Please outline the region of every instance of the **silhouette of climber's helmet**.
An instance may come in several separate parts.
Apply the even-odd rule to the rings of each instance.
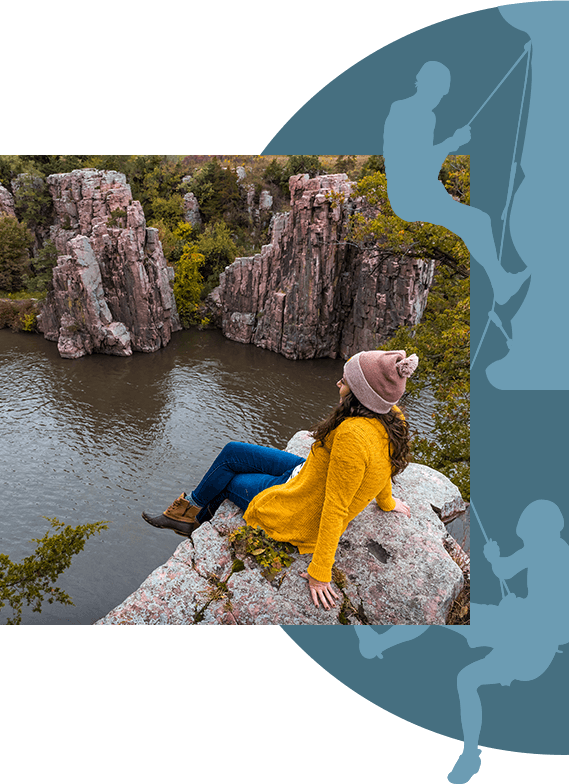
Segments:
[[[434,61],[428,61],[422,66],[417,75],[415,84],[417,89],[417,92],[426,97],[432,97],[433,107],[437,105],[443,96],[447,94],[450,88],[451,77],[449,69],[441,63]]]
[[[517,535],[526,543],[530,541],[540,540],[559,533],[564,528],[564,520],[561,512],[558,506],[553,502],[542,500],[538,500],[528,505],[521,515],[516,528]]]

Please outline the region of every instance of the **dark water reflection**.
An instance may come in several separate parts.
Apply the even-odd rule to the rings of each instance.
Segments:
[[[181,540],[174,534],[154,530],[141,519],[141,509],[159,513],[181,492],[193,488],[227,440],[238,440],[282,448],[295,431],[312,427],[339,399],[335,382],[342,374],[343,361],[327,359],[293,362],[271,352],[227,340],[218,332],[187,331],[176,334],[168,347],[160,352],[123,358],[95,355],[72,361],[60,359],[55,345],[39,336],[16,334],[0,329],[0,551],[19,561],[35,549],[28,540],[44,533],[48,525],[42,516],[54,517],[71,524],[110,520],[109,530],[90,540],[58,584],[72,596],[76,607],[45,604],[41,614],[25,611],[24,624],[90,624],[117,605],[172,553]],[[426,399],[406,410],[409,421],[420,430],[429,430],[433,403]],[[6,623],[7,609],[0,611],[0,623]]]

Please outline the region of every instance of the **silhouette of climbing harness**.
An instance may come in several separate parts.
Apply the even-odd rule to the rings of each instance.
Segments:
[[[526,70],[515,139],[506,202],[501,218],[502,222],[502,229],[500,247],[498,258],[501,264],[504,243],[506,223],[509,214],[517,168],[516,158],[522,117],[525,101],[531,56],[531,40],[524,45],[524,51],[474,115],[469,124],[474,120],[505,81],[527,54]],[[488,319],[474,356],[471,362],[470,369],[473,367],[490,324],[491,321],[498,327],[505,337],[508,348],[511,348],[511,340],[504,328],[501,319],[495,311],[496,300],[494,296],[491,309],[488,314]]]

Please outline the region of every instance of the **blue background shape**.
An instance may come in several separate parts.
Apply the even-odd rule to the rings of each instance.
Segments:
[[[426,60],[442,61],[452,72],[451,90],[436,109],[435,143],[445,139],[469,120],[520,55],[529,37],[507,24],[496,8],[455,18],[414,33],[365,58],[325,87],[285,125],[264,150],[264,154],[381,154],[383,125],[392,102],[414,92],[415,75]],[[514,531],[520,515],[527,505],[539,498],[555,501],[568,521],[566,465],[562,435],[568,431],[569,419],[565,392],[502,391],[490,386],[484,369],[508,351],[502,334],[491,324],[472,373],[471,384],[472,434],[472,498],[489,537],[498,541],[505,556],[522,546]],[[464,639],[437,626],[411,643],[397,647],[395,656],[380,661],[360,658],[355,630],[345,627],[284,627],[285,631],[317,662],[355,691],[388,711],[421,726],[457,739],[462,738],[455,676],[465,665],[488,654],[488,648],[470,650]],[[546,672],[536,680],[522,683],[515,681],[510,687],[486,686],[480,690],[484,715],[480,744],[508,750],[549,754],[569,754],[569,734],[566,730],[566,702],[569,674],[565,656],[557,655]],[[499,243],[501,227],[500,218],[506,199],[513,146],[523,87],[524,69],[520,66],[474,121],[471,142],[459,152],[471,155],[471,203],[492,215],[494,236]],[[472,601],[497,605],[501,597],[498,581],[482,554],[484,536],[474,522],[471,531],[472,573]],[[471,346],[476,347],[484,329],[493,300],[491,286],[482,268],[473,261],[471,276]],[[510,272],[524,268],[507,233],[502,265]],[[520,597],[527,594],[525,572],[508,581],[509,588]],[[523,297],[523,292],[500,312],[506,327]],[[566,597],[552,597],[566,614]],[[528,625],[528,636],[535,633]]]

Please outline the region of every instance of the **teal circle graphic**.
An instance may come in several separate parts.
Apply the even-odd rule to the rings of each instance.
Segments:
[[[523,52],[529,35],[507,23],[497,7],[451,19],[407,36],[365,58],[330,83],[296,113],[267,146],[262,154],[381,154],[384,123],[392,103],[414,93],[415,76],[425,62],[434,60],[444,63],[452,74],[451,90],[436,109],[435,145],[468,122]],[[515,530],[523,510],[539,498],[557,504],[565,519],[564,540],[569,526],[564,433],[569,432],[567,391],[502,391],[491,386],[485,369],[508,352],[503,336],[491,327],[471,376],[472,441],[472,498],[489,538],[497,540],[505,556],[520,550],[522,543]],[[456,739],[463,739],[456,678],[462,668],[489,655],[491,647],[470,648],[464,638],[441,627],[431,627],[420,637],[386,652],[383,660],[362,658],[355,629],[346,626],[304,627],[285,626],[284,631],[318,663],[347,686],[384,709],[419,726]],[[530,681],[513,680],[511,686],[485,685],[479,689],[483,713],[481,745],[513,751],[560,755],[569,753],[566,700],[569,689],[568,655],[555,655],[544,673]],[[524,67],[514,71],[472,124],[472,139],[459,153],[471,155],[472,204],[491,215],[495,238],[499,236],[501,215],[508,190],[512,153],[524,81]],[[472,600],[479,604],[498,605],[501,599],[499,582],[483,555],[484,537],[471,516]],[[481,340],[494,296],[485,271],[473,260],[471,275],[471,335],[473,348]],[[549,597],[547,615],[526,617],[516,635],[520,651],[541,635],[544,639],[567,612],[565,595]],[[502,264],[507,271],[524,268],[507,230]],[[528,596],[525,570],[508,580],[509,589],[519,597]],[[558,84],[551,84],[553,100],[566,101],[566,78],[560,71]],[[548,150],[542,162],[555,178],[555,157],[565,155],[565,150]],[[501,316],[507,328],[521,298],[505,306]],[[520,145],[524,144],[528,107],[523,109]],[[530,6],[569,6],[558,2],[524,4]],[[541,426],[550,415],[555,428]],[[557,226],[543,226],[543,232],[559,230]],[[392,627],[373,627],[380,633]]]

